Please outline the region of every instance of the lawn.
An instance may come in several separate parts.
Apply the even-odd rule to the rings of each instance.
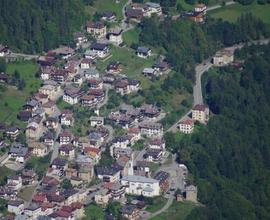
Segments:
[[[216,18],[222,18],[222,19],[227,21],[234,22],[244,13],[251,13],[255,16],[256,16],[265,22],[265,23],[270,24],[270,4],[262,5],[260,5],[255,2],[253,4],[245,6],[241,5],[237,3],[236,4],[220,8],[221,9],[212,10],[214,11],[209,12],[210,16]]]
[[[85,214],[87,216],[82,219],[84,220],[103,220],[105,216],[104,211],[101,207],[94,204],[91,204],[85,208]]]
[[[153,213],[161,209],[166,203],[167,201],[168,200],[163,197],[157,197],[153,199],[153,204],[148,205],[145,210],[149,212],[152,212]]]
[[[35,186],[29,186],[31,187],[26,187],[21,190],[18,194],[18,197],[24,200],[25,201],[30,201],[32,197],[32,195],[35,189]]]
[[[0,100],[1,98],[0,107],[0,122],[13,123],[21,128],[23,124],[17,119],[17,115],[20,110],[22,106],[29,97],[31,93],[37,91],[41,84],[41,80],[35,77],[35,74],[38,70],[38,65],[32,62],[17,62],[13,63],[9,63],[7,66],[7,74],[12,75],[16,69],[20,73],[20,77],[25,83],[25,87],[21,92],[14,87],[7,87],[4,91],[0,90]]]
[[[116,0],[98,0],[100,1],[95,1],[95,3],[93,7],[89,7],[89,6],[86,8],[87,12],[90,16],[94,14],[96,11],[100,13],[103,12],[107,11],[111,11],[115,12],[118,20],[120,20],[123,18],[122,13],[122,9],[124,5],[127,1],[128,0],[119,0],[119,3],[116,3]]]
[[[0,179],[0,185],[2,186],[6,184],[6,179],[9,175],[13,175],[16,173],[12,170],[11,170],[4,166],[1,166],[0,169],[0,174],[1,172]]]
[[[50,165],[51,153],[43,157],[38,157],[32,156],[27,162],[25,166],[26,168],[30,169],[34,169],[35,171],[38,175],[39,179],[41,179],[43,177],[47,170]]]
[[[151,218],[151,220],[162,220],[166,219],[175,220],[185,220],[190,213],[196,206],[194,203],[188,202],[178,202],[174,201],[174,202],[166,211],[159,215],[155,217]]]
[[[140,29],[136,28],[134,28],[128,31],[123,34],[123,39],[126,45],[127,44],[129,46],[133,44],[139,44],[139,41]]]
[[[139,80],[141,82],[143,90],[144,89],[149,88],[149,86],[150,80],[143,76],[142,71],[145,67],[151,67],[154,63],[157,58],[157,55],[154,55],[147,59],[140,58],[136,56],[135,51],[131,49],[126,47],[122,48],[116,47],[112,47],[111,50],[112,57],[108,59],[105,61],[99,61],[97,64],[97,68],[103,73],[109,63],[113,61],[118,61],[123,65],[124,69],[122,73],[127,75],[128,77]]]

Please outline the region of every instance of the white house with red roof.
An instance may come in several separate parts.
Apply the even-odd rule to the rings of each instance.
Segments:
[[[179,123],[177,127],[181,132],[187,134],[191,134],[193,132],[194,128],[194,120],[190,119],[185,119],[187,120],[184,120],[180,122]]]

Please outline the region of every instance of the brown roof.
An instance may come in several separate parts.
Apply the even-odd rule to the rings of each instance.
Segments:
[[[194,106],[193,109],[194,110],[201,111],[205,111],[205,109],[209,108],[208,105],[202,104],[198,104]]]

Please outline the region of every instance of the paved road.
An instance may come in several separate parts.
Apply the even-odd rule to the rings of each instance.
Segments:
[[[38,55],[27,54],[19,53],[14,53],[12,52],[4,57],[9,58],[22,58],[26,60],[29,60],[36,59],[40,56]]]
[[[212,57],[204,61],[200,64],[198,64],[195,68],[196,75],[195,76],[196,79],[195,84],[193,87],[193,106],[197,104],[203,104],[203,100],[201,84],[201,78],[203,74],[204,73],[210,69],[213,65],[211,62]],[[177,130],[177,126],[179,122],[185,119],[190,118],[189,115],[191,115],[191,110],[190,110],[183,116],[172,126],[165,132],[176,132]],[[268,39],[264,39],[260,40],[257,40],[251,41],[246,45],[259,44],[261,45],[268,44],[270,40]],[[237,44],[227,48],[225,49],[230,49],[234,51],[237,49],[241,49],[245,44],[246,43],[240,43],[242,44]]]
[[[211,6],[206,9],[206,11],[210,11],[213,10],[223,7],[225,7],[221,5],[213,5],[215,6]],[[229,1],[231,2],[226,2],[225,5],[226,6],[228,6],[237,3],[234,1]]]

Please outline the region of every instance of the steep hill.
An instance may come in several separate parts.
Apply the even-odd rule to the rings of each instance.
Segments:
[[[0,42],[8,45],[13,49],[25,52],[40,52],[57,46],[60,44],[65,44],[69,42],[72,36],[72,32],[77,29],[79,29],[85,20],[84,7],[82,0],[13,0],[11,1],[7,0],[0,0]]]

